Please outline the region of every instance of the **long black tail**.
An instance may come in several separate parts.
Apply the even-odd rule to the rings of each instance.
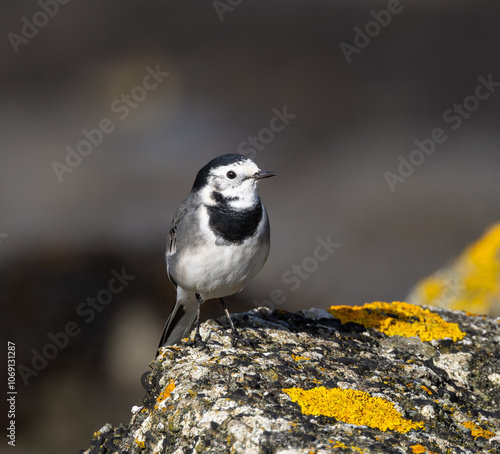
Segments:
[[[175,305],[167,320],[160,339],[156,355],[157,357],[159,353],[159,348],[168,345],[172,345],[187,337],[191,329],[198,310],[198,302],[195,293],[187,293],[177,286],[177,300]]]

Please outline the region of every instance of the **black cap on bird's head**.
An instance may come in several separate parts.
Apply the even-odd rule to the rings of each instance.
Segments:
[[[248,162],[254,164],[251,159],[240,154],[224,154],[213,159],[200,169],[197,175],[192,188],[193,192],[199,190],[207,184],[209,176],[212,170],[222,167],[229,166],[233,164]],[[277,174],[274,172],[258,170],[253,176],[256,180],[270,177]]]

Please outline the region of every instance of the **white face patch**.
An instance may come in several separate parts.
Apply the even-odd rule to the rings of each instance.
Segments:
[[[257,181],[254,176],[259,170],[256,164],[249,160],[245,160],[216,168],[211,170],[208,179],[207,184],[200,192],[203,203],[207,205],[213,205],[217,203],[214,193],[220,194],[229,204],[232,208],[239,209],[245,209],[253,206],[258,202]]]

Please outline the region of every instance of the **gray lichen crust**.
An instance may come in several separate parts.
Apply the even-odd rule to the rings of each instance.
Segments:
[[[202,325],[202,335],[209,338],[209,350],[181,345],[164,348],[143,379],[146,393],[142,407],[134,407],[132,419],[127,426],[112,427],[109,423],[96,433],[86,454],[123,453],[256,453],[451,453],[500,453],[500,319],[468,316],[462,312],[428,308],[447,322],[456,323],[466,335],[460,340],[445,339],[423,342],[417,337],[389,336],[375,329],[351,322],[343,324],[326,311],[314,310],[291,313],[260,308],[234,316],[233,320],[242,334],[259,345],[256,349],[246,347],[232,348],[226,319],[210,320]],[[393,418],[393,414],[412,424],[405,429],[385,429],[382,424]],[[315,401],[308,392],[319,389],[327,397],[331,389],[341,396],[341,400]],[[349,399],[361,395],[367,404],[359,410]],[[380,401],[394,409],[381,415],[377,406]],[[295,389],[303,397],[292,400],[290,389]]]

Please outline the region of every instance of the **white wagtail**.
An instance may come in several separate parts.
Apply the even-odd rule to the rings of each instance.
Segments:
[[[276,172],[262,171],[250,158],[237,154],[226,154],[213,159],[198,172],[191,191],[179,208],[173,219],[168,237],[166,256],[168,277],[177,289],[177,300],[164,328],[158,347],[174,344],[188,335],[196,318],[195,344],[205,345],[199,331],[201,305],[206,299],[219,298],[231,326],[232,345],[236,345],[238,341],[248,344],[246,340],[240,336],[231,319],[223,298],[241,291],[248,280],[255,276],[263,266],[268,256],[270,245],[270,231],[268,217],[257,191],[257,182],[261,179],[275,176]]]

